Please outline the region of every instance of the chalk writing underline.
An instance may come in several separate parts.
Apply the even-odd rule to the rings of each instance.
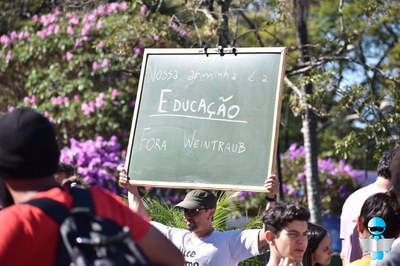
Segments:
[[[202,117],[186,115],[176,114],[152,114],[154,115],[149,115],[149,117],[157,117],[161,116],[176,117],[180,117],[196,119],[206,120],[219,121],[237,123],[248,123],[247,121],[241,120],[234,120],[215,118]]]

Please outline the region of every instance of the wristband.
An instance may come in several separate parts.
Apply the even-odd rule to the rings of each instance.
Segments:
[[[269,198],[267,195],[265,198],[265,200],[268,202],[275,202],[277,198],[277,194],[276,196],[275,194],[273,198]]]

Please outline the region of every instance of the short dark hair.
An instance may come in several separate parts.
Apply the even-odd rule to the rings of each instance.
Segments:
[[[309,210],[300,205],[291,204],[283,203],[278,203],[272,207],[264,212],[262,219],[266,230],[272,231],[277,237],[285,226],[286,227],[290,223],[296,220],[305,221],[307,222],[309,220],[310,216]]]
[[[393,158],[399,149],[400,148],[395,148],[397,149],[392,149],[383,153],[379,160],[377,168],[377,175],[383,177],[387,179],[391,179],[390,165]]]
[[[383,234],[384,238],[397,238],[399,234],[400,230],[400,217],[398,211],[398,205],[396,195],[390,191],[386,193],[378,193],[371,196],[365,201],[362,207],[360,215],[362,219],[363,225],[366,231],[368,228],[368,223],[371,219],[375,217],[379,217],[383,219],[386,224],[386,228]]]
[[[308,245],[306,251],[303,256],[303,265],[306,266],[312,266],[312,255],[316,250],[318,247],[320,243],[328,233],[328,231],[323,227],[319,225],[311,223],[308,223],[308,230],[309,234],[308,239]],[[317,264],[315,265],[319,265],[321,264]]]
[[[75,174],[75,170],[73,166],[69,164],[64,162],[60,162],[58,166],[57,172],[62,172],[66,173],[67,177],[73,176]]]

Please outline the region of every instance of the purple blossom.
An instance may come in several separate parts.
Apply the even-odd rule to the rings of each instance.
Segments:
[[[99,65],[97,61],[94,61],[92,64],[92,70],[94,71],[98,69],[99,67]]]
[[[51,100],[53,106],[58,106],[63,104],[63,98],[60,96],[56,96],[58,97],[52,97]]]
[[[10,34],[10,38],[11,40],[15,40],[18,39],[18,34],[14,31],[13,30]]]
[[[75,15],[74,13],[74,16],[73,16],[70,18],[68,23],[71,25],[74,25],[79,26],[80,24],[79,19],[75,17]]]
[[[66,54],[66,58],[69,62],[73,57],[73,55],[69,50]]]
[[[95,106],[98,108],[101,108],[104,104],[104,102],[102,98],[97,97],[95,102]]]
[[[93,112],[94,112],[94,107],[93,107],[90,105],[86,103],[82,103],[81,108],[82,111],[84,115],[88,116],[89,115]]]
[[[74,46],[77,47],[78,47],[82,46],[83,42],[82,44],[82,39],[76,39],[75,42]]]
[[[92,40],[93,40],[93,38],[88,36],[84,36],[82,39],[83,41],[88,42]]]
[[[290,189],[289,187],[288,194],[291,196],[293,196],[297,194],[297,190],[296,189],[291,187]]]
[[[303,173],[298,173],[297,176],[297,178],[300,184],[304,184],[306,179],[306,175]]]
[[[45,38],[47,35],[47,29],[42,29],[44,30],[41,30],[36,33],[37,35],[38,36],[42,38]]]
[[[26,31],[23,31],[18,34],[18,39],[21,40],[25,40],[29,41],[31,40],[30,33]]]
[[[186,38],[190,37],[190,33],[187,31],[183,29],[180,29],[179,31],[179,35],[184,38]]]
[[[64,97],[63,100],[64,105],[68,106],[70,103],[70,99],[68,97]]]
[[[339,187],[339,191],[342,197],[345,198],[349,195],[349,194],[346,188],[344,187],[346,186],[340,185]]]
[[[147,9],[147,6],[143,4],[140,8],[140,12],[142,13],[146,13]]]
[[[111,91],[111,96],[114,100],[115,99],[118,97],[119,93],[117,88],[113,88],[112,93]]]
[[[82,36],[86,36],[90,34],[92,30],[93,26],[93,24],[86,24],[81,30],[81,34]]]
[[[128,7],[126,2],[124,1],[119,4],[119,8],[122,10],[126,10]]]
[[[101,29],[103,26],[103,22],[100,20],[99,20],[96,25],[97,30],[98,29]]]
[[[104,68],[108,68],[109,66],[109,59],[105,58],[102,63],[102,67]]]
[[[66,29],[67,34],[72,35],[74,35],[75,32],[73,27],[69,26],[67,26],[67,31]]]
[[[28,105],[31,104],[36,104],[37,100],[36,96],[34,95],[33,94],[30,98],[26,96],[25,98],[24,96],[24,103]]]
[[[60,30],[60,26],[58,24],[54,26],[53,34],[54,32],[54,34],[58,34]]]
[[[24,97],[24,102],[25,104],[29,104],[30,102],[30,98],[28,97]]]
[[[52,117],[51,116],[49,112],[47,111],[46,111],[42,114],[47,118],[48,118],[51,123],[54,123],[54,118]]]
[[[286,183],[282,183],[282,192],[285,193],[287,192],[287,187]]]
[[[160,36],[156,34],[152,34],[153,38],[155,41],[159,41],[160,40]]]
[[[8,60],[12,60],[14,55],[12,54],[14,53],[8,52],[6,56],[7,61]]]
[[[11,43],[11,39],[6,35],[2,35],[0,38],[0,43],[4,43],[6,46],[10,46]]]
[[[98,48],[103,49],[105,46],[105,42],[104,41],[100,41],[98,44]]]
[[[77,173],[84,177],[84,181],[93,186],[98,186],[106,188],[115,193],[119,190],[126,193],[126,190],[120,189],[117,183],[118,172],[124,165],[124,161],[121,156],[120,145],[116,136],[112,136],[108,141],[99,135],[95,140],[85,140],[79,141],[75,139],[70,139],[70,146],[62,148],[60,159],[61,161],[77,166]]]

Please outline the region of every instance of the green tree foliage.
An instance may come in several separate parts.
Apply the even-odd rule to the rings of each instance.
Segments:
[[[71,137],[91,139],[96,134],[107,137],[116,134],[126,140],[131,122],[143,51],[144,47],[155,47],[178,46],[180,41],[184,42],[187,32],[175,23],[169,24],[169,18],[157,14],[157,20],[147,6],[136,3],[129,4],[122,2],[98,6],[88,11],[68,11],[62,12],[56,8],[54,12],[38,16],[33,16],[31,21],[18,32],[14,31],[2,36],[0,50],[0,80],[2,90],[13,93],[10,98],[9,93],[1,96],[1,111],[6,111],[9,107],[25,105],[31,106],[45,113],[56,125],[60,133],[60,138],[64,146]],[[172,46],[170,39],[177,40]]]

